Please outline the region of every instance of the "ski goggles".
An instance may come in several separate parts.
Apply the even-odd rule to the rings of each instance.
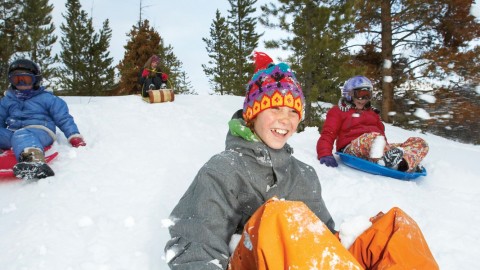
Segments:
[[[372,96],[372,93],[370,88],[358,88],[353,90],[353,96],[355,99],[362,100],[370,100]]]
[[[14,86],[31,86],[36,82],[36,78],[34,74],[26,73],[17,73],[9,75],[9,82]]]

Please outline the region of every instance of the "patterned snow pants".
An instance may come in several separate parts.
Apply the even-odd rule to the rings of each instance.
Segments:
[[[403,149],[404,153],[403,158],[408,164],[408,168],[407,172],[415,171],[417,167],[428,153],[429,147],[426,141],[421,138],[417,137],[409,137],[406,141],[402,143],[398,143],[386,144],[383,153],[393,148],[399,147]],[[343,152],[352,155],[374,162],[375,162],[379,159],[374,159],[370,158],[370,151],[372,147],[374,140],[379,136],[383,136],[379,133],[373,132],[375,133],[366,133],[351,141],[351,143],[344,148]]]
[[[337,270],[350,269],[412,269],[435,270],[439,268],[428,246],[420,229],[414,220],[400,209],[395,207],[385,214],[381,212],[376,216],[370,219],[372,225],[358,237],[348,250],[341,243],[307,206],[302,202],[271,199],[256,211],[244,227],[242,236],[230,260],[228,270],[239,270],[296,269],[300,270],[321,269],[333,269]]]

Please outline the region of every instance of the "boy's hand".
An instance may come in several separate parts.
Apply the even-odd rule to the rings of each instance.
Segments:
[[[86,142],[84,141],[82,137],[72,137],[69,141],[72,146],[73,147],[77,148],[81,146],[86,146]]]

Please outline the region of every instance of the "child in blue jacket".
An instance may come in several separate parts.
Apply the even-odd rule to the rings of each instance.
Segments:
[[[85,146],[86,144],[69,112],[67,104],[61,99],[41,86],[42,77],[39,66],[31,60],[25,59],[19,59],[14,61],[9,65],[8,74],[10,85],[0,103],[0,149],[13,149],[18,162],[13,169],[15,176],[24,179],[38,179],[53,176],[55,172],[45,163],[44,148],[52,144],[56,138],[56,127],[58,126],[73,147]]]

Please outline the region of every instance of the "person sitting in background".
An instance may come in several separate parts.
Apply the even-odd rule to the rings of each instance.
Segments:
[[[139,82],[141,86],[142,96],[144,97],[148,97],[148,91],[152,90],[156,90],[160,89],[165,88],[168,80],[168,75],[160,70],[159,64],[160,58],[156,55],[152,55],[146,62],[139,76]]]
[[[421,138],[417,137],[408,138],[404,143],[388,143],[385,134],[385,128],[380,118],[378,110],[373,108],[370,101],[372,97],[373,86],[370,80],[363,76],[356,76],[349,79],[343,87],[342,96],[337,105],[333,107],[328,111],[327,116],[322,129],[320,137],[317,142],[317,156],[321,163],[329,167],[337,167],[338,165],[332,153],[334,143],[336,143],[336,150],[348,154],[377,163],[381,165],[401,171],[411,172],[421,170],[421,162],[428,152],[429,148],[427,142]]]
[[[170,269],[196,270],[221,269],[239,270],[252,269],[373,269],[390,266],[396,269],[439,269],[419,228],[414,221],[399,208],[394,208],[385,214],[381,213],[371,220],[373,224],[346,250],[339,241],[334,222],[322,197],[322,189],[315,169],[293,157],[293,149],[286,143],[295,132],[304,115],[305,99],[299,83],[288,65],[284,63],[264,65],[255,61],[257,70],[248,84],[243,108],[236,112],[228,123],[229,131],[226,136],[225,151],[215,155],[201,168],[195,178],[170,215],[170,219],[174,224],[169,227],[171,238],[166,244],[165,256]]]
[[[17,178],[30,179],[38,179],[53,176],[55,172],[45,163],[44,148],[52,144],[56,138],[56,126],[59,127],[73,147],[85,146],[86,144],[69,112],[67,104],[63,100],[41,86],[42,77],[39,66],[31,60],[25,59],[20,59],[12,62],[8,69],[8,77],[10,86],[5,93],[5,97],[0,100],[0,149],[13,149],[18,162],[12,169]]]

